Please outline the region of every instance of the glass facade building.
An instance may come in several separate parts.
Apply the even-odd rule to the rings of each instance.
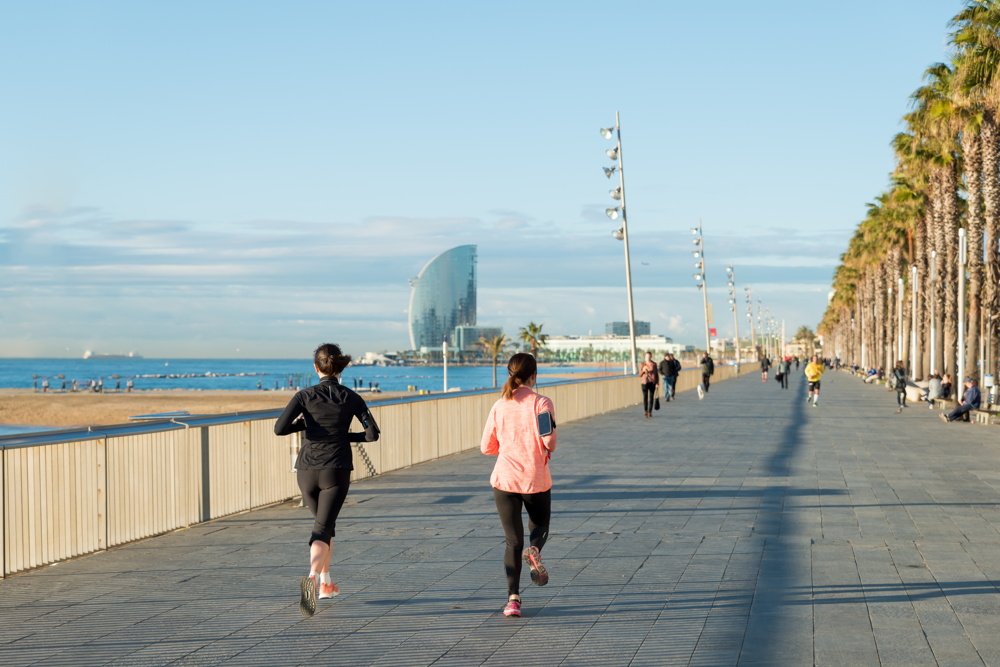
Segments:
[[[447,250],[431,260],[410,283],[412,288],[409,309],[409,328],[412,349],[419,350],[424,347],[439,347],[446,338],[450,345],[454,345],[453,334],[456,326],[472,326],[476,325],[477,293],[476,265],[477,261],[477,245],[464,245]]]

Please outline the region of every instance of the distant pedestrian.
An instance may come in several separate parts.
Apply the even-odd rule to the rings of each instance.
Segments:
[[[818,357],[814,355],[811,362],[804,368],[804,373],[808,382],[808,391],[807,402],[811,402],[814,407],[818,407],[818,402],[820,391],[821,378],[824,372],[824,366],[819,361]]]
[[[43,393],[47,393],[50,387],[50,383],[48,379],[46,377],[42,382],[42,391]]]
[[[966,388],[962,402],[951,412],[945,416],[944,412],[940,414],[941,419],[947,422],[952,422],[959,418],[965,418],[968,412],[980,409],[981,403],[981,393],[975,380],[970,377],[966,377],[964,383]]]
[[[33,391],[37,393],[39,388],[37,379],[33,379]]]
[[[126,383],[126,389],[127,393],[131,393],[134,387],[134,383],[132,379],[130,378],[129,378]]]
[[[61,384],[61,391],[63,392],[67,391],[66,390],[67,385],[65,380],[63,380]]]
[[[351,359],[333,344],[322,344],[314,351],[314,368],[320,380],[318,384],[299,391],[292,398],[274,426],[275,435],[284,435],[305,431],[295,467],[303,501],[309,508],[315,520],[309,541],[310,553],[310,574],[300,580],[300,612],[311,617],[316,611],[316,600],[330,598],[338,594],[340,590],[330,577],[329,571],[336,520],[348,493],[353,465],[352,442],[373,442],[379,439],[379,429],[364,400],[354,392],[341,385],[338,378]],[[365,432],[349,432],[355,418],[361,423]]]
[[[120,379],[116,379],[116,392],[120,392],[121,390],[121,384]]]
[[[537,365],[533,355],[517,352],[508,362],[509,377],[501,391],[501,399],[494,404],[488,416],[481,440],[482,454],[498,456],[490,481],[506,544],[503,561],[505,570],[508,599],[502,614],[509,617],[518,617],[522,614],[519,590],[522,561],[528,564],[532,582],[540,586],[547,585],[549,576],[539,555],[548,538],[551,510],[551,491],[552,483],[549,461],[558,444],[553,402],[549,398],[535,393],[533,389],[537,380]],[[529,547],[524,550],[524,534],[522,508],[528,512]]]
[[[262,382],[259,380],[258,379],[257,386],[257,390],[262,390]]]
[[[895,388],[897,395],[897,414],[901,413],[902,409],[906,407],[907,374],[905,365],[903,361],[898,360],[892,372]]]
[[[700,363],[702,375],[702,388],[705,393],[709,392],[710,381],[715,369],[714,361],[706,350]]]
[[[78,390],[78,382],[75,378],[72,381],[72,392],[77,392]]]
[[[280,389],[279,383],[279,379],[275,379],[275,386],[274,390],[277,391]]]
[[[677,378],[681,367],[680,362],[676,359],[672,353],[666,353],[663,360],[659,364],[658,368],[662,381],[665,402],[668,402],[674,398]]]
[[[947,372],[941,376],[941,383],[940,398],[947,400],[950,399],[953,387],[951,377]]]
[[[779,381],[779,385],[782,389],[787,390],[788,386],[790,367],[790,357],[785,357],[780,359],[779,360],[776,370],[776,379]]]
[[[651,418],[654,407],[655,396],[659,381],[659,376],[657,365],[652,361],[652,352],[646,352],[644,359],[637,372],[640,378],[643,398],[644,412],[644,417]]]
[[[761,377],[762,382],[766,383],[768,379],[768,373],[771,366],[771,362],[769,358],[765,355],[760,359]]]

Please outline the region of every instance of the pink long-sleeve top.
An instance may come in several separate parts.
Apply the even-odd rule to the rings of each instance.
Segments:
[[[554,427],[550,435],[540,436],[536,415],[547,411],[552,414],[552,421],[555,426],[554,408],[551,399],[536,393],[531,388],[522,386],[514,390],[510,400],[502,398],[495,403],[488,416],[481,441],[482,454],[499,456],[490,479],[492,487],[500,490],[517,493],[538,493],[551,489],[552,483],[548,462],[551,454],[556,449],[557,435]]]

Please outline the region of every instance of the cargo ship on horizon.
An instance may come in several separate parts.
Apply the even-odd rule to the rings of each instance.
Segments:
[[[83,355],[82,359],[143,359],[142,356],[134,352],[130,352],[126,354],[100,353],[95,353],[87,349]]]

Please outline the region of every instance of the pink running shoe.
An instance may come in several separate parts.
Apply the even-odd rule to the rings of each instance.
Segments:
[[[318,599],[328,599],[340,594],[339,593],[339,587],[333,582],[328,583],[320,583],[319,588],[319,592]]]
[[[509,599],[503,611],[503,615],[509,617],[521,617],[521,604],[519,600]]]
[[[536,546],[531,546],[523,551],[523,559],[530,569],[530,574],[533,584],[540,586],[545,586],[548,582],[548,575],[546,570],[542,563],[539,550]]]

